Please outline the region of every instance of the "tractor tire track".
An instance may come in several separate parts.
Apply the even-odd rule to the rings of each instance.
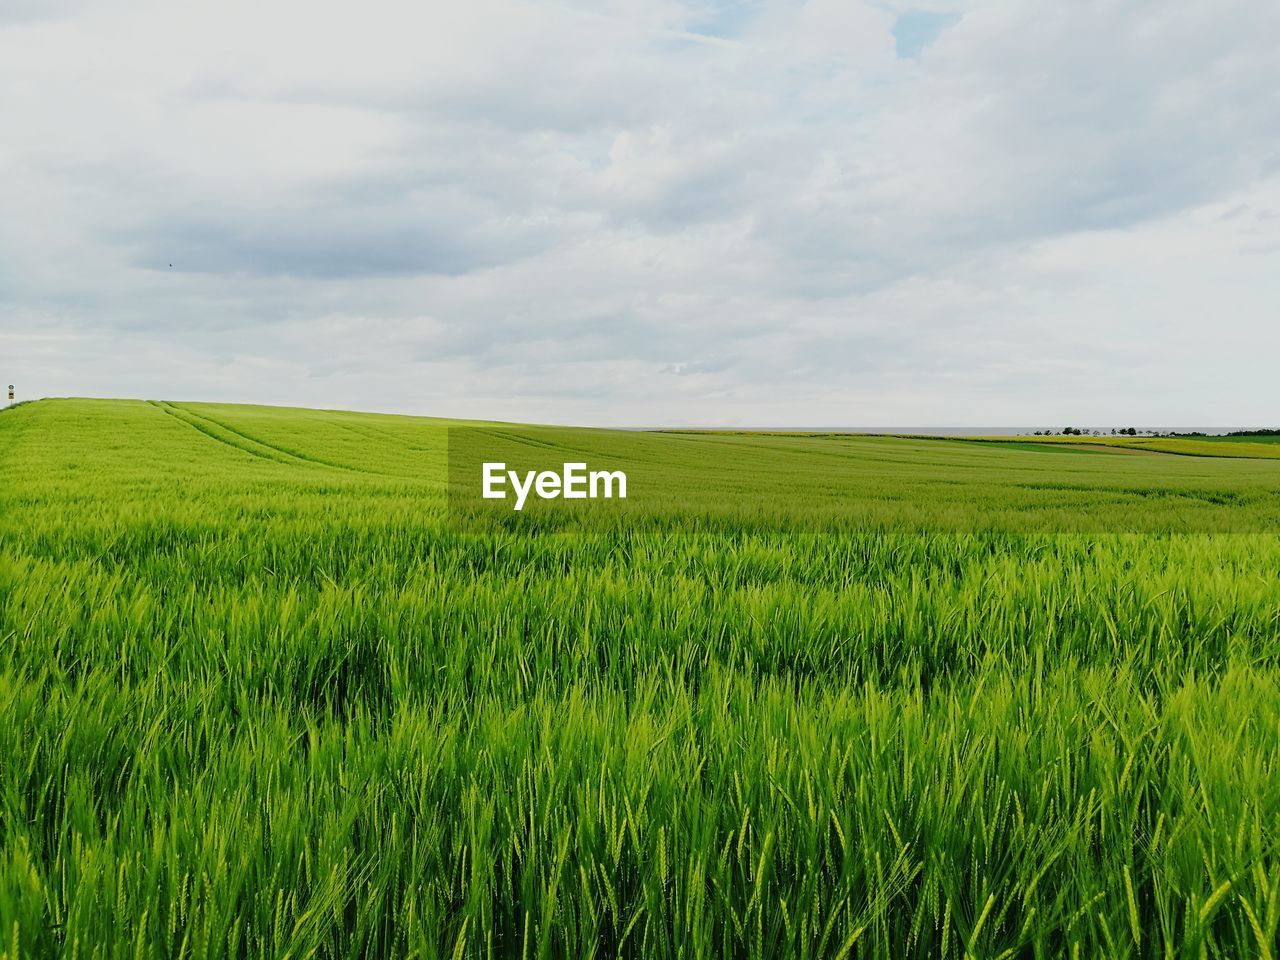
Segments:
[[[260,460],[276,463],[290,463],[288,459],[255,449],[242,443],[238,443],[224,436],[220,436],[204,425],[186,415],[186,411],[181,411],[167,402],[148,400],[148,404],[177,421],[195,430],[204,436],[221,444]]]
[[[238,428],[204,414],[197,413],[184,407],[173,405],[182,412],[192,417],[202,420],[247,442],[262,447],[278,456],[282,462],[291,462],[323,467],[363,475],[399,479],[390,474],[354,467],[344,464],[325,460],[284,448],[251,435]]]

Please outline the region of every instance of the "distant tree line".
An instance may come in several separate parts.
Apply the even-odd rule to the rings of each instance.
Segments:
[[[1034,431],[1034,436],[1104,436],[1108,435],[1106,431],[1099,429],[1084,429],[1067,426],[1058,431],[1053,429],[1039,430]],[[1113,436],[1128,436],[1151,435],[1155,432],[1147,429],[1142,430],[1132,427],[1124,428],[1111,428],[1109,434]]]
[[[1109,435],[1115,436],[1162,436],[1192,438],[1209,436],[1201,431],[1160,433],[1154,430],[1128,427],[1124,428],[1110,428]],[[1100,429],[1083,429],[1069,426],[1057,431],[1050,429],[1033,431],[1035,436],[1106,436],[1107,432]],[[1280,428],[1263,428],[1257,429],[1231,431],[1220,435],[1230,437],[1263,437],[1280,436]]]
[[[1280,428],[1264,428],[1260,429],[1238,430],[1225,433],[1217,436],[1236,437],[1261,437],[1280,436]],[[1204,437],[1208,435],[1198,431],[1179,433],[1175,432],[1168,435],[1176,437]]]

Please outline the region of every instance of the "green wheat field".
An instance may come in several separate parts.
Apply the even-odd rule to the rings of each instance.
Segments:
[[[1182,451],[906,438],[543,430],[342,412],[140,401],[44,400],[0,413],[0,957],[755,958],[1276,957],[1280,891],[1280,445],[1197,441]],[[635,471],[628,500],[582,510],[476,515],[450,493],[463,447],[628,463]]]

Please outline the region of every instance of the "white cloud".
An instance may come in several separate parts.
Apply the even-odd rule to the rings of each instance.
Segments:
[[[1249,0],[1056,4],[820,0],[569,3],[165,3],[123,0],[8,6],[0,17],[0,372],[32,394],[181,396],[597,423],[920,424],[1139,420],[1185,424],[1259,422],[1280,400],[1272,370],[1280,292],[1279,8]],[[903,57],[894,26],[922,13],[928,36]]]

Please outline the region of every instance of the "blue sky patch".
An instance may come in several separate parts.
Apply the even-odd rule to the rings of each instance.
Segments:
[[[895,41],[897,56],[904,59],[915,58],[945,30],[960,20],[959,14],[919,10],[905,12],[898,17],[892,30]]]

